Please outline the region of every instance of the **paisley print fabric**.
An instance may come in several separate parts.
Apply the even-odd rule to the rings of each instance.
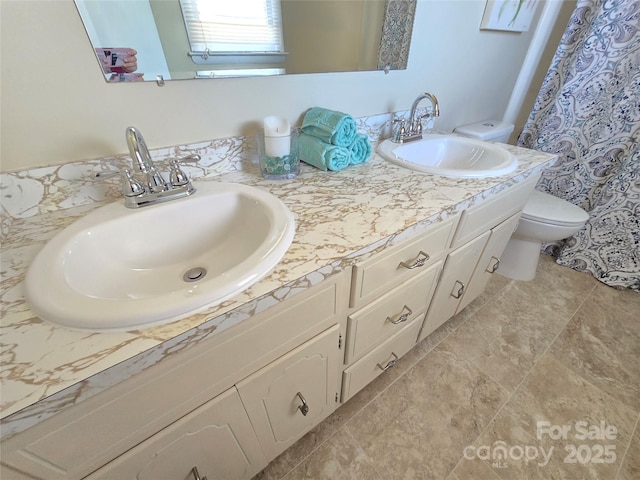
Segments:
[[[537,188],[574,203],[588,212],[590,217],[585,227],[573,237],[563,242],[546,245],[544,250],[556,256],[559,264],[588,272],[608,285],[640,291],[640,0],[579,0],[552,62],[527,123],[518,141],[518,145],[559,155],[559,160],[544,172]]]

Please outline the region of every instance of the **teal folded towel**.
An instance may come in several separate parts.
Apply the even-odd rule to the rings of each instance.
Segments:
[[[367,161],[371,156],[372,150],[371,144],[367,135],[365,134],[357,134],[355,139],[349,147],[350,155],[350,164],[354,165],[363,163]]]
[[[355,120],[349,115],[341,112],[326,109],[319,107],[313,107],[304,116],[301,128],[304,133],[314,136],[330,144],[342,147],[347,147],[351,145],[355,138],[357,133],[357,128]]]
[[[303,133],[298,138],[299,157],[302,161],[325,171],[329,170],[336,171],[342,170],[348,166],[350,161],[350,152],[347,148],[329,144],[316,137]]]

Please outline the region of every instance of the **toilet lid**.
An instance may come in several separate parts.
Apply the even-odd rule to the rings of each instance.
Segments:
[[[589,218],[588,213],[579,207],[569,202],[549,194],[537,191],[534,191],[524,207],[522,217],[541,222],[546,223],[564,226],[568,226],[584,224]]]

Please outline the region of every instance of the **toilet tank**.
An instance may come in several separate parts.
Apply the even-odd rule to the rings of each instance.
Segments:
[[[486,120],[454,128],[454,132],[469,137],[476,138],[482,140],[506,143],[514,129],[514,125],[509,123],[495,120]]]

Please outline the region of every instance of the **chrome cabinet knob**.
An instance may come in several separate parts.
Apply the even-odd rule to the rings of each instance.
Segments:
[[[383,372],[390,368],[391,368],[396,364],[398,360],[398,356],[394,353],[392,351],[391,355],[392,357],[384,366],[379,363],[378,362],[377,367],[381,369]]]
[[[408,269],[412,269],[419,268],[425,265],[425,263],[431,258],[428,254],[422,251],[421,250],[417,256],[412,263],[407,263],[403,261],[398,264]]]
[[[494,256],[491,257],[491,258],[494,262],[492,266],[487,268],[487,272],[491,273],[491,274],[495,273],[498,269],[500,264],[500,259]]]
[[[465,290],[465,285],[464,283],[457,280],[454,284],[454,291],[452,291],[451,296],[452,296],[457,299],[458,299],[464,294]],[[455,287],[458,283],[461,286],[456,290],[455,291]]]
[[[412,311],[407,305],[404,305],[402,310],[400,314],[397,315],[397,318],[393,319],[389,315],[386,319],[386,321],[388,321],[393,324],[399,324],[406,321],[411,316],[413,312]]]
[[[297,407],[301,412],[303,416],[307,415],[309,411],[309,408],[307,403],[301,392],[297,392],[297,396],[300,400],[303,403]]]

